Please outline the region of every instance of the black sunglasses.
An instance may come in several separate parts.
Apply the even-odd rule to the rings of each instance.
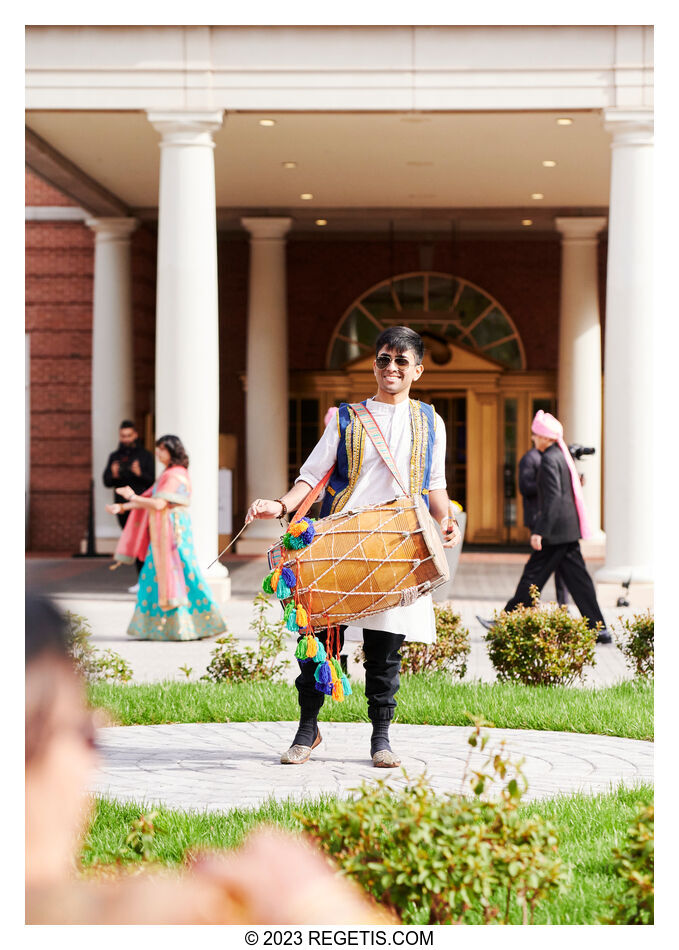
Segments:
[[[385,369],[390,365],[392,361],[392,357],[387,355],[381,355],[376,357],[375,364],[380,369]],[[413,365],[405,356],[395,356],[393,361],[397,366],[402,368]]]

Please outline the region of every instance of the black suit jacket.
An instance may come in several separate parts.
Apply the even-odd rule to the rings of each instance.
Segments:
[[[538,515],[532,532],[541,536],[546,544],[560,544],[575,541],[580,538],[580,529],[569,467],[558,444],[554,443],[543,452],[537,481],[538,493]]]

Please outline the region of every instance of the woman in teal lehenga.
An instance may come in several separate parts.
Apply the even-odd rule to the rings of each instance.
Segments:
[[[132,564],[137,557],[145,562],[139,577],[139,589],[135,610],[127,631],[128,635],[139,639],[162,640],[191,640],[209,637],[225,632],[226,626],[198,564],[194,547],[191,520],[188,512],[191,496],[191,485],[188,473],[188,457],[178,436],[166,435],[156,441],[156,456],[166,467],[154,485],[140,496],[126,485],[116,490],[126,501],[106,506],[113,515],[126,510],[131,512],[113,558],[120,562]]]

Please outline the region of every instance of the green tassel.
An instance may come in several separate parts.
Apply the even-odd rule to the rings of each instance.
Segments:
[[[341,676],[341,680],[343,687],[345,696],[348,696],[352,694],[350,683],[346,675],[343,672]]]
[[[274,592],[271,586],[271,579],[273,574],[273,570],[265,577],[262,584],[262,588],[265,593],[269,594],[273,594]]]
[[[295,652],[295,656],[298,660],[302,660],[306,658],[306,639],[302,638],[297,645]]]

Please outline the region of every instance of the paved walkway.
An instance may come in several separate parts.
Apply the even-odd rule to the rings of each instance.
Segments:
[[[270,799],[309,799],[324,793],[347,795],[364,779],[387,778],[392,786],[404,784],[401,770],[374,770],[369,757],[369,726],[365,724],[322,723],[324,740],[310,762],[301,767],[279,765],[279,754],[287,748],[295,731],[293,722],[112,727],[99,730],[103,764],[91,791],[121,800],[203,811],[256,806]],[[212,640],[178,643],[132,641],[125,633],[136,597],[126,592],[136,578],[132,567],[110,572],[108,559],[37,558],[27,561],[27,583],[52,595],[63,608],[85,616],[92,627],[94,645],[121,653],[132,665],[135,682],[187,678],[180,666],[191,667],[189,678],[196,681],[204,672],[216,643]],[[613,737],[500,729],[491,731],[495,742],[504,739],[513,758],[525,757],[530,799],[577,791],[600,792],[620,783],[652,782],[653,743]],[[465,680],[495,680],[476,614],[490,618],[514,589],[527,555],[462,553],[452,589],[444,592],[470,632],[471,651]],[[425,770],[438,792],[459,792],[470,748],[467,744],[470,728],[395,724],[390,735],[409,775]],[[263,559],[228,558],[233,595],[223,612],[229,629],[243,644],[255,642],[249,626],[253,616],[253,599],[267,570]],[[631,677],[623,657],[615,645],[597,646],[595,663],[583,685],[606,685]],[[619,616],[641,611],[651,604],[652,590],[631,586],[629,608],[614,607],[620,588],[598,587],[599,598],[607,623],[614,624]],[[363,668],[354,661],[355,646],[346,646],[351,676],[363,680]],[[551,580],[542,595],[546,602],[555,596]],[[274,600],[269,611],[272,621],[281,615]],[[293,660],[286,676],[290,682],[297,673]],[[292,660],[295,640],[291,636],[286,652]],[[473,753],[472,768],[486,760]]]
[[[122,655],[132,666],[135,682],[187,679],[187,674],[181,668],[190,669],[189,680],[197,680],[204,673],[215,645],[214,640],[170,643],[130,640],[125,631],[134,608],[135,596],[126,591],[135,580],[134,568],[126,567],[110,572],[108,559],[66,558],[32,558],[27,561],[27,583],[53,596],[63,608],[84,616],[91,625],[94,645],[100,649],[111,649]],[[475,616],[491,617],[495,610],[500,610],[515,587],[526,559],[526,553],[494,554],[463,552],[451,590],[438,597],[452,596],[451,605],[461,615],[463,624],[470,632],[470,653],[465,680],[495,681],[495,674],[487,655],[483,630]],[[266,569],[264,558],[224,558],[231,574],[233,595],[223,611],[228,628],[244,644],[255,644],[255,637],[249,625],[253,617],[253,598],[260,588]],[[596,646],[596,665],[587,672],[583,686],[609,685],[631,676],[621,652],[613,645]],[[607,624],[615,625],[620,617],[640,612],[652,603],[652,589],[632,585],[629,597],[631,607],[619,608],[614,606],[621,589],[616,585],[598,585],[598,595]],[[353,661],[354,648],[350,644],[346,647],[351,675],[362,681],[364,669]],[[293,657],[295,642],[291,636],[286,652],[291,662],[286,678],[291,682],[297,672]],[[555,597],[553,580],[549,580],[542,595],[545,602]],[[272,599],[269,615],[273,621],[281,616],[277,603]],[[601,562],[589,560],[588,564],[592,573]]]
[[[365,779],[386,778],[395,789],[406,781],[400,770],[375,770],[368,755],[369,724],[321,723],[323,741],[304,766],[284,766],[279,763],[280,753],[288,747],[296,725],[288,722],[268,723],[196,724],[103,728],[99,735],[103,759],[102,767],[91,792],[148,806],[158,803],[181,810],[223,811],[236,807],[255,807],[271,799],[312,799],[324,794],[347,796]],[[470,767],[477,768],[486,762],[489,747],[496,748],[503,739],[514,762],[525,756],[523,770],[530,785],[525,799],[536,799],[575,792],[598,793],[613,789],[621,782],[627,785],[653,781],[653,743],[616,737],[526,730],[488,730],[493,739],[483,754],[473,751],[467,743],[471,728],[396,724],[391,727],[392,746],[402,757],[402,764],[411,777],[425,770],[437,793],[461,792],[466,762],[471,752]]]

